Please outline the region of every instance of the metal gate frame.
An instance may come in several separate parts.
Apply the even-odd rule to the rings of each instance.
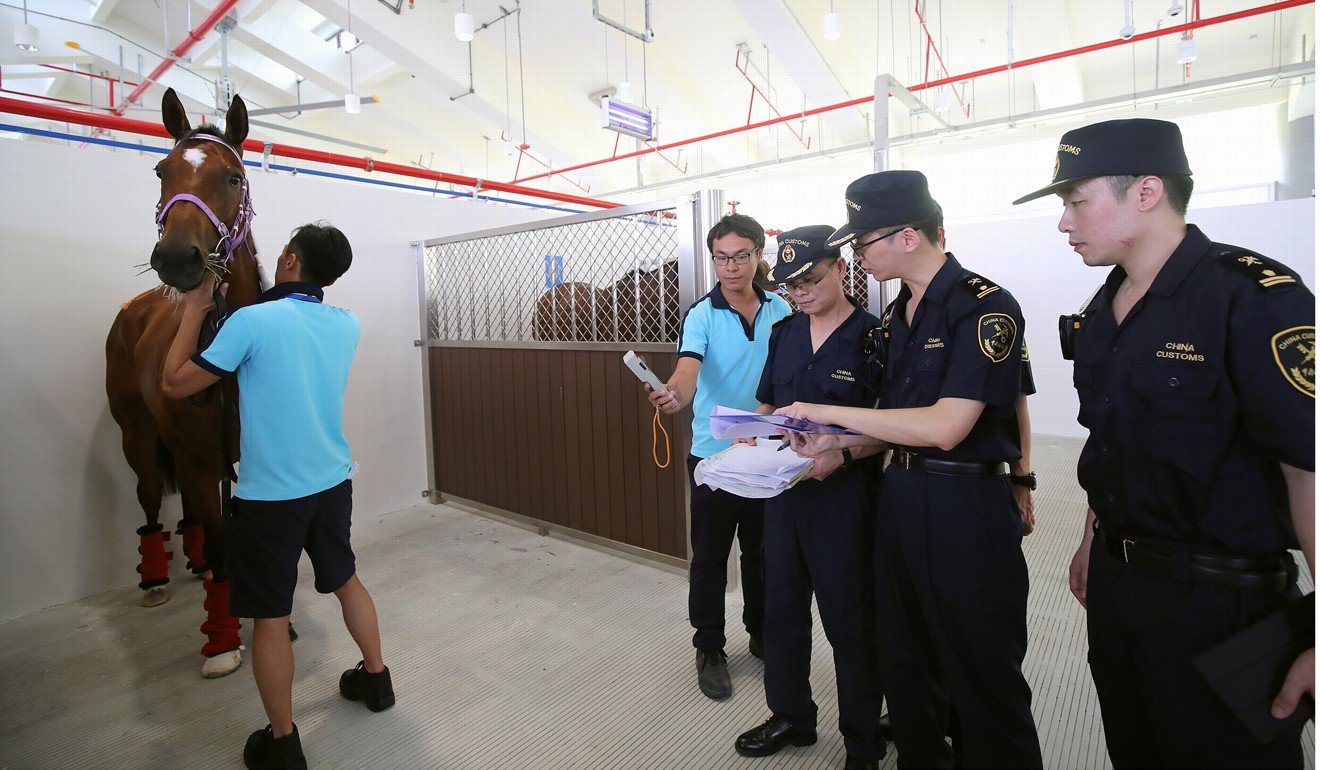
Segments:
[[[427,248],[504,235],[508,235],[666,210],[674,211],[677,236],[679,309],[680,317],[694,303],[715,286],[713,266],[706,257],[705,235],[723,215],[724,197],[722,190],[705,190],[680,197],[476,231],[411,243],[415,256],[418,274],[420,337],[413,342],[419,350],[422,367],[424,419],[426,424],[427,488],[422,495],[434,505],[445,501],[436,478],[435,461],[436,453],[432,409],[432,382],[428,350],[433,347],[482,347],[507,349],[652,351],[673,352],[675,343],[579,342],[527,340],[442,340],[430,338],[430,295],[427,277]],[[618,542],[569,529],[558,532],[570,538],[608,547],[672,565],[668,557]],[[547,535],[552,526],[512,512],[502,512],[522,523],[537,523],[538,530]],[[690,545],[691,513],[689,496],[685,496],[685,532]],[[483,505],[485,512],[501,512]]]

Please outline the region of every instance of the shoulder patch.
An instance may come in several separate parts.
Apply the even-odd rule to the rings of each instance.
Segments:
[[[974,296],[978,300],[982,299],[991,294],[1000,290],[999,286],[989,281],[983,277],[973,273],[966,272],[958,279],[958,283],[965,290]]]
[[[1012,317],[1004,313],[989,313],[981,316],[978,325],[980,348],[984,355],[995,363],[1002,363],[1016,349],[1017,337],[1017,323]]]
[[[1238,249],[1226,249],[1219,252],[1214,259],[1218,264],[1255,282],[1263,289],[1270,289],[1280,286],[1295,285],[1299,283],[1293,271],[1282,263],[1254,252]]]
[[[1023,339],[1021,347],[1021,361],[1024,363],[1029,363],[1031,359],[1030,358],[1030,354],[1025,339]]]
[[[789,321],[797,315],[799,311],[795,311],[777,321],[772,324],[771,329],[773,330],[784,324]]]
[[[1315,326],[1297,326],[1279,332],[1273,336],[1270,343],[1274,360],[1288,383],[1304,394],[1315,398]]]

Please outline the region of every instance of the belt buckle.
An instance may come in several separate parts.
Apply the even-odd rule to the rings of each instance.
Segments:
[[[1124,562],[1130,564],[1129,551],[1128,552],[1129,545],[1135,545],[1135,541],[1126,538],[1122,540],[1123,556]]]

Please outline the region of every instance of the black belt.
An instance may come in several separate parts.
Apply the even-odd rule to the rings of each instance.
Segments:
[[[1186,556],[1186,577],[1194,582],[1240,589],[1269,591],[1279,593],[1287,591],[1295,580],[1288,563],[1293,560],[1287,555],[1272,557],[1240,557],[1201,553],[1189,549]],[[1098,526],[1098,521],[1095,530],[1111,554],[1128,564],[1176,578],[1183,572],[1183,546],[1167,544],[1121,537]]]
[[[959,461],[930,458],[905,450],[895,450],[893,463],[904,469],[944,475],[976,477],[986,477],[1003,476],[1009,473],[1008,462]]]

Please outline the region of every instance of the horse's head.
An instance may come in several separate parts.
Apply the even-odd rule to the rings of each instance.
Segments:
[[[248,133],[248,118],[245,104],[240,97],[234,97],[227,113],[224,134],[206,125],[193,130],[175,92],[170,88],[162,103],[163,123],[176,142],[173,149],[156,167],[156,174],[161,180],[161,196],[157,207],[160,236],[151,256],[150,264],[163,283],[181,290],[190,290],[201,283],[209,266],[212,270],[223,271],[223,264],[246,239],[252,215],[245,170],[241,160],[242,144]]]

